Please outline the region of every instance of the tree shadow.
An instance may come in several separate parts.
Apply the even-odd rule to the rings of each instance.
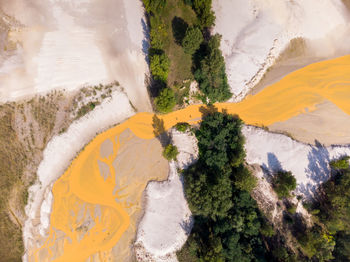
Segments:
[[[149,58],[150,40],[150,36],[149,29],[145,20],[143,19],[141,19],[141,24],[143,29],[143,33],[144,37],[142,41],[142,51],[145,57],[147,64],[149,64]]]
[[[175,16],[172,21],[172,29],[174,38],[176,43],[180,45],[182,44],[182,41],[185,36],[188,25],[182,18]]]
[[[265,177],[268,181],[271,181],[273,174],[278,172],[281,171],[285,171],[282,166],[280,161],[278,159],[274,153],[270,152],[268,153],[267,154],[267,166],[264,162],[262,165],[263,172]]]
[[[200,113],[201,111],[202,117],[205,117],[214,113],[218,112],[218,108],[213,105],[214,104],[210,104],[206,106],[201,106],[199,109]]]
[[[152,121],[153,132],[155,136],[160,142],[163,147],[164,147],[169,144],[170,140],[170,139],[165,129],[164,122],[165,121],[161,119],[155,114],[152,119],[153,123]]]
[[[308,167],[304,170],[308,177],[313,181],[313,185],[308,184],[300,187],[300,190],[303,190],[303,193],[310,196],[315,193],[320,184],[328,180],[331,176],[331,171],[329,165],[330,160],[330,156],[327,148],[322,145],[319,141],[315,140],[315,146],[311,146],[311,150],[308,154],[308,163],[309,161]]]

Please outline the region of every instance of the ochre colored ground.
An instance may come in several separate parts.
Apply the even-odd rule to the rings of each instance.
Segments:
[[[137,138],[152,139],[161,132],[170,128],[178,122],[196,122],[201,118],[203,111],[203,105],[194,105],[181,110],[164,115],[156,116],[149,113],[139,113],[123,123],[104,132],[91,141],[72,163],[66,172],[55,184],[53,188],[54,201],[52,210],[50,235],[41,249],[36,251],[38,261],[44,261],[44,256],[50,257],[50,251],[41,252],[45,249],[49,251],[55,241],[62,241],[59,252],[54,252],[60,255],[53,261],[84,261],[93,255],[98,253],[102,261],[109,261],[109,252],[117,243],[130,224],[130,215],[127,210],[134,204],[122,200],[125,196],[123,192],[124,188],[117,185],[116,169],[118,169],[118,164],[114,169],[112,163],[117,156],[120,145],[119,136],[128,128]],[[335,59],[316,63],[294,72],[287,76],[277,83],[266,88],[258,94],[248,97],[240,103],[224,103],[214,105],[220,111],[224,109],[231,114],[238,114],[247,124],[268,126],[276,122],[281,122],[306,111],[313,111],[316,105],[326,101],[330,101],[346,113],[350,115],[350,56],[346,56]],[[100,158],[100,146],[107,138],[113,142],[113,154],[106,158]],[[105,180],[98,167],[98,160],[107,164],[111,172]],[[81,217],[85,217],[85,224],[81,224]],[[95,211],[98,204],[100,211]],[[142,200],[139,194],[138,203]],[[140,160],[129,159],[131,162]]]

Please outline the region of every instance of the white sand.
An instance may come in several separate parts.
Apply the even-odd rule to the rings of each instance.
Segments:
[[[213,0],[213,8],[217,17],[214,32],[223,35],[221,46],[226,63],[226,70],[230,86],[234,96],[232,100],[241,100],[261,79],[267,70],[275,61],[278,56],[287,46],[290,40],[297,37],[305,38],[309,47],[313,50],[313,56],[320,57],[327,57],[349,52],[350,48],[346,44],[350,36],[349,23],[350,19],[341,0],[297,0],[293,1],[277,0]]]
[[[135,0],[107,0],[103,1],[83,0],[76,1],[70,0],[22,0],[0,1],[0,7],[8,14],[16,18],[23,24],[23,28],[10,31],[9,39],[17,43],[17,50],[10,52],[4,52],[0,60],[0,101],[14,100],[21,97],[39,93],[45,93],[53,89],[61,89],[72,90],[87,85],[106,84],[117,80],[121,83],[132,103],[141,111],[152,111],[145,83],[145,76],[148,72],[148,68],[145,58],[145,30],[144,13],[141,1]]]
[[[135,246],[141,246],[142,248],[136,248],[136,253],[139,258],[146,259],[147,255],[153,259],[152,261],[177,261],[175,252],[180,249],[187,239],[192,227],[192,222],[191,213],[188,207],[184,194],[182,182],[176,168],[186,168],[196,160],[198,156],[198,149],[195,137],[189,133],[182,133],[171,129],[172,141],[178,148],[179,154],[177,158],[177,162],[170,162],[170,173],[167,181],[161,182],[150,182],[146,189],[146,194],[147,204],[145,209],[145,213],[139,225]]]
[[[134,114],[134,112],[126,95],[122,91],[118,90],[113,92],[111,98],[105,100],[91,112],[81,118],[72,124],[65,133],[54,137],[48,144],[43,153],[43,159],[38,168],[38,182],[29,188],[29,200],[25,210],[28,217],[23,229],[23,235],[25,247],[29,248],[37,233],[44,235],[49,226],[49,218],[51,210],[52,200],[51,188],[53,184],[64,172],[78,152],[98,133],[110,126],[121,122]],[[36,227],[38,219],[40,217],[40,224]],[[26,256],[24,255],[24,259],[26,262]]]
[[[296,193],[302,194],[306,197],[312,197],[315,190],[321,183],[328,180],[330,176],[330,172],[329,161],[340,158],[341,156],[350,155],[350,146],[333,146],[325,147],[319,144],[315,146],[304,144],[296,141],[284,135],[267,132],[262,129],[249,126],[245,126],[242,131],[246,138],[246,142],[245,146],[247,154],[246,160],[248,164],[257,164],[270,173],[281,170],[291,171],[297,180],[297,186]]]

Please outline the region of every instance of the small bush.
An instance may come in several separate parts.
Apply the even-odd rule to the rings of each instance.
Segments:
[[[272,226],[269,224],[265,222],[266,223],[263,223],[260,229],[260,233],[264,236],[267,237],[271,237],[275,235],[275,230],[274,232],[273,226]]]
[[[182,123],[177,123],[175,126],[176,130],[182,132],[186,132],[190,126],[191,125],[186,122],[180,122]]]
[[[243,166],[237,172],[235,175],[235,183],[234,181],[235,186],[241,190],[246,190],[244,191],[251,192],[256,186],[257,182],[257,178],[254,176],[252,174],[248,169]]]
[[[295,205],[290,206],[287,210],[290,214],[295,214],[296,212],[296,210],[297,206]]]
[[[174,92],[170,88],[166,88],[162,90],[159,95],[155,100],[156,110],[162,113],[166,113],[171,112],[174,107],[176,104]]]
[[[187,29],[186,32],[185,36],[182,41],[182,45],[184,49],[184,52],[188,54],[192,54],[198,49],[200,45],[203,41],[203,37],[202,33],[200,29],[195,27],[191,27]]]
[[[168,57],[163,53],[164,54],[154,54],[151,56],[150,57],[150,67],[152,75],[155,80],[159,80],[165,82],[166,82],[168,76],[170,64],[170,61]]]
[[[170,161],[171,160],[175,160],[178,154],[178,150],[177,147],[171,144],[168,145],[164,148],[163,155],[166,159]]]
[[[349,161],[350,157],[349,156],[345,156],[340,159],[331,161],[330,164],[331,168],[335,169],[339,169],[344,170],[349,168]]]
[[[289,197],[291,191],[296,189],[296,180],[294,176],[293,176],[291,172],[286,172],[280,171],[275,175],[274,180],[273,182],[275,191],[277,194],[279,198]]]

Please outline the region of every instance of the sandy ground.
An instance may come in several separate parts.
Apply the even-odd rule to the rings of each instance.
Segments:
[[[312,57],[331,57],[337,54],[347,54],[350,50],[346,45],[349,35],[349,15],[341,0],[306,0],[288,1],[238,0],[232,1],[226,0],[218,1],[213,1],[213,8],[217,17],[214,31],[223,35],[221,46],[226,63],[226,70],[234,101],[241,100],[263,77],[268,69],[273,65],[292,39],[299,37],[304,37],[313,52]]]
[[[170,171],[167,181],[161,182],[152,182],[148,184],[146,191],[146,203],[145,213],[139,225],[137,235],[135,246],[136,256],[138,261],[155,261],[164,262],[177,261],[176,255],[176,251],[180,249],[187,239],[193,224],[190,211],[185,198],[182,179],[177,169],[182,169],[186,168],[194,162],[198,157],[197,141],[194,135],[188,132],[183,133],[171,128],[171,139],[173,144],[177,146],[179,153],[175,162],[170,162]]]
[[[311,112],[303,113],[283,122],[279,122],[275,123],[269,127],[269,130],[277,132],[287,133],[297,140],[307,143],[313,144],[317,141],[328,146],[332,144],[350,144],[350,116],[344,112],[331,102],[327,101],[317,106],[316,105],[316,110]]]
[[[134,113],[127,97],[124,93],[118,91],[113,93],[111,98],[104,101],[91,112],[72,124],[65,133],[54,137],[48,144],[43,154],[43,160],[40,164],[37,172],[38,180],[29,190],[29,200],[25,210],[28,217],[23,229],[23,236],[26,249],[29,253],[31,248],[36,243],[36,238],[40,233],[44,233],[48,229],[52,202],[45,196],[50,196],[51,187],[53,182],[60,177],[68,166],[70,162],[86,143],[90,141],[95,136],[97,132],[100,132],[107,127],[124,120]],[[24,262],[28,258],[24,255]]]
[[[164,180],[168,172],[168,163],[162,156],[162,146],[157,138],[146,140],[138,138],[127,129],[121,133],[105,133],[105,137],[101,136],[94,140],[72,164],[54,185],[51,193],[49,186],[41,211],[51,211],[51,204],[47,203],[54,198],[50,220],[50,230],[43,233],[41,238],[36,238],[36,244],[29,251],[29,261],[34,261],[35,257],[40,261],[50,261],[56,257],[59,261],[84,261],[88,258],[93,261],[105,261],[109,259],[113,261],[131,261],[132,257],[131,250],[136,231],[137,224],[142,214],[142,198],[143,192],[149,180]],[[107,165],[109,172],[103,174],[101,169],[95,169],[93,164],[99,161]],[[106,141],[111,141],[114,146],[107,156]],[[86,183],[76,180],[80,175]],[[41,224],[42,229],[45,223],[45,219]]]
[[[267,173],[271,173],[281,170],[291,171],[297,180],[297,185],[296,194],[300,194],[307,198],[312,196],[319,185],[330,178],[330,172],[329,161],[340,158],[341,156],[350,155],[350,146],[333,146],[325,147],[318,143],[316,146],[309,145],[298,142],[284,135],[271,133],[255,127],[245,126],[242,131],[246,138],[245,148],[247,153],[246,160],[248,164],[259,164]]]
[[[0,8],[22,26],[15,26],[11,24],[5,32],[9,36],[4,38],[0,46],[6,47],[7,42],[15,43],[18,47],[13,50],[3,52],[0,61],[0,101],[6,101],[38,93],[44,93],[57,88],[71,90],[87,85],[93,85],[118,81],[124,88],[129,98],[136,108],[141,111],[152,111],[145,84],[145,76],[148,72],[148,68],[145,58],[146,51],[145,31],[147,30],[141,1],[135,0],[110,0],[102,1],[84,0],[74,1],[52,0],[17,0],[11,1],[1,0]]]

